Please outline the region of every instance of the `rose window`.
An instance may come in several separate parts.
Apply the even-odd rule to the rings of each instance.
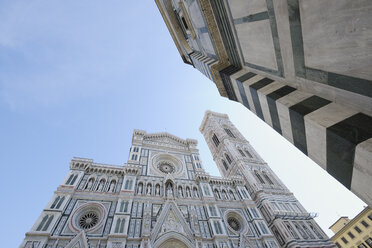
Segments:
[[[92,232],[98,228],[102,226],[107,216],[107,212],[104,205],[98,202],[86,202],[81,205],[77,209],[73,211],[70,223],[70,227],[75,231],[79,232],[81,230],[88,232]]]
[[[238,231],[241,229],[241,225],[239,221],[235,218],[233,217],[229,217],[227,221],[229,225],[233,230]]]
[[[89,229],[93,227],[98,223],[99,217],[97,213],[93,211],[91,211],[84,214],[79,218],[78,222],[79,226],[83,229]]]
[[[160,171],[166,174],[171,174],[175,172],[175,168],[171,163],[165,162],[163,162],[159,164],[158,167]]]

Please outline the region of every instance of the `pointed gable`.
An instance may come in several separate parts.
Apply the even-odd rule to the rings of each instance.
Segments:
[[[65,248],[89,248],[88,241],[85,232],[82,230],[80,233],[75,236]]]
[[[187,141],[177,137],[168,133],[154,133],[152,134],[148,134],[143,137],[143,142],[146,144],[150,144],[159,146],[163,146],[173,148],[185,150],[188,148],[188,143]]]
[[[161,212],[157,222],[152,231],[151,238],[152,236],[152,244],[158,239],[164,235],[175,232],[176,233],[182,234],[190,241],[192,241],[192,232],[185,220],[182,213],[180,211],[174,201],[167,201],[162,211]]]

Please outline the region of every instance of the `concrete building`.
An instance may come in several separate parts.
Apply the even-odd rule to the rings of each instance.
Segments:
[[[197,147],[197,141],[190,139],[185,140],[168,133],[147,133],[141,130],[134,130],[128,162],[122,166],[96,163],[91,159],[73,158],[70,164],[70,171],[26,236],[20,248],[149,248],[194,248],[233,248],[237,247],[264,248],[287,247],[335,247],[334,245],[313,219],[314,215],[308,213],[234,126],[225,115],[207,112],[200,129],[206,139],[222,177],[214,177],[205,172]]]
[[[168,29],[184,62],[196,68],[215,83],[221,95],[244,105],[313,160],[345,186],[372,207],[372,52],[372,1],[368,0],[224,0],[155,0]]]
[[[372,209],[367,206],[364,210],[359,213],[356,217],[351,220],[347,217],[342,217],[337,220],[330,228],[335,234],[331,239],[337,246],[339,248],[352,248],[350,247],[359,248],[372,248]]]

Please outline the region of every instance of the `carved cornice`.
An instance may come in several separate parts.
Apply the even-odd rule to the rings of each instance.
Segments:
[[[212,7],[209,0],[199,0],[202,12],[204,13],[204,15],[208,29],[218,57],[218,63],[211,66],[211,72],[215,83],[219,91],[220,95],[224,97],[228,97],[221,78],[219,71],[220,71],[230,65],[224,44],[213,13]]]

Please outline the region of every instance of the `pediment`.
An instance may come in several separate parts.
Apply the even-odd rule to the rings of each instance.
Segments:
[[[156,134],[151,134],[145,135],[143,139],[144,143],[159,145],[171,147],[181,148],[186,148],[188,145],[186,141],[173,135],[166,133],[154,133]]]

